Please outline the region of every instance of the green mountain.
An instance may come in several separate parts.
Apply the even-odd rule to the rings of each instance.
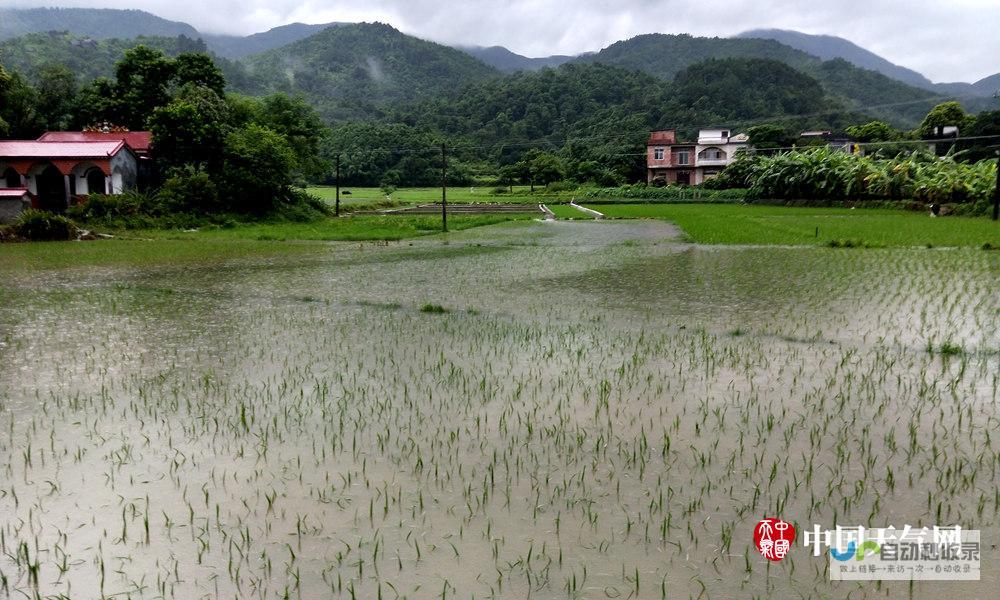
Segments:
[[[174,37],[183,35],[193,39],[200,36],[197,30],[188,24],[166,20],[144,11],[136,10],[63,8],[46,8],[24,9],[0,8],[0,41],[32,33],[55,31],[63,31],[74,35],[96,39],[123,38],[133,38],[141,36]]]
[[[306,38],[328,28],[343,25],[342,23],[313,24],[294,23],[273,28],[265,32],[257,33],[245,37],[228,35],[210,34],[200,34],[205,41],[209,49],[217,55],[232,59],[238,59],[293,43]]]
[[[272,49],[303,39],[338,23],[318,24],[307,24],[297,23],[276,27],[267,31],[246,36],[238,36],[201,33],[189,24],[167,20],[141,10],[71,8],[49,8],[27,9],[0,8],[0,41],[34,33],[61,32],[77,37],[99,40],[110,39],[129,39],[141,37],[185,37],[204,40],[209,50],[219,56],[235,59]]]
[[[375,23],[345,25],[326,29],[310,37],[279,48],[249,57],[244,61],[250,74],[258,80],[267,82],[267,91],[280,91],[303,95],[315,104],[328,119],[369,119],[382,114],[388,104],[415,101],[445,95],[464,84],[498,76],[498,71],[461,51],[406,35],[387,25]]]
[[[813,115],[821,115],[843,109],[840,105],[826,95],[815,79],[777,60],[755,58],[751,59],[711,59],[691,66],[677,74],[674,80],[674,98],[679,105],[715,115],[730,124],[761,118]]]
[[[858,67],[878,72],[888,77],[912,86],[935,91],[935,84],[918,72],[895,64],[843,38],[825,35],[811,35],[795,31],[776,29],[757,29],[738,34],[737,38],[769,39],[802,51],[824,60],[843,59]]]
[[[1000,73],[984,78],[972,85],[984,96],[996,97],[1000,93]]]
[[[461,51],[465,52],[504,73],[511,73],[521,71],[535,71],[547,67],[556,67],[574,59],[576,57],[563,55],[555,55],[546,57],[532,58],[517,54],[502,46],[483,47],[479,46],[455,46]]]
[[[694,64],[713,58],[753,58],[777,60],[793,67],[802,69],[816,62],[816,58],[772,40],[695,37],[687,34],[645,34],[612,44],[599,52],[579,57],[574,62],[585,63],[597,62],[629,69],[640,70],[670,81],[680,71]]]
[[[556,147],[566,140],[581,139],[595,140],[593,144],[620,143],[622,139],[644,142],[649,129],[671,127],[691,135],[707,124],[725,123],[742,129],[760,119],[784,121],[803,127],[836,127],[848,122],[845,118],[866,119],[865,115],[852,114],[839,100],[825,93],[816,80],[780,62],[766,59],[711,59],[682,70],[671,83],[639,71],[623,69],[597,63],[571,63],[534,72],[522,72],[469,85],[450,96],[398,108],[390,120],[411,124],[420,129],[439,131],[479,146],[493,147],[550,141]]]
[[[943,98],[933,92],[913,87],[876,72],[859,68],[844,60],[823,61],[816,57],[772,40],[749,38],[702,38],[685,35],[647,34],[614,44],[595,54],[578,58],[576,62],[598,62],[631,69],[638,69],[663,78],[672,78],[683,69],[708,59],[738,58],[745,59],[761,59],[778,61],[816,79],[828,94],[841,100],[847,108],[862,111],[903,126],[912,126]]]
[[[933,83],[925,76],[915,71],[895,64],[843,38],[825,35],[811,35],[793,31],[774,29],[763,29],[744,32],[736,37],[741,38],[756,38],[773,40],[815,56],[825,60],[842,59],[857,67],[878,72],[894,80],[919,88],[950,96],[959,96],[971,108],[987,104],[975,98],[979,97],[992,97],[1000,88],[1000,74],[993,76],[972,84],[963,82],[941,83]]]
[[[125,51],[142,44],[158,49],[171,56],[184,52],[206,52],[207,48],[202,40],[184,36],[172,37],[153,37],[141,36],[130,39],[105,39],[97,40],[58,32],[30,34],[0,42],[0,63],[7,68],[24,74],[29,80],[45,66],[62,65],[68,67],[82,83],[101,77],[112,76],[116,62],[121,59]]]
[[[175,37],[153,37],[141,36],[130,39],[106,39],[98,40],[57,32],[30,34],[0,42],[0,65],[24,75],[28,81],[34,81],[39,73],[46,67],[60,65],[64,66],[77,75],[78,83],[83,84],[100,77],[113,77],[116,62],[121,59],[126,51],[139,45],[145,45],[160,50],[169,56],[175,56],[183,52],[206,52],[212,54],[203,40],[190,38],[183,35]],[[251,93],[262,93],[265,86],[248,74],[240,63],[216,56],[215,61],[225,75],[231,87]]]

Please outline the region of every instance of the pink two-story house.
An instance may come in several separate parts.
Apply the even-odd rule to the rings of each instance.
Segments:
[[[697,185],[715,176],[730,164],[739,150],[747,147],[748,139],[745,134],[733,135],[731,130],[727,128],[701,129],[697,142],[678,142],[675,130],[652,131],[647,144],[647,182],[651,183],[657,179],[669,184],[686,185]]]

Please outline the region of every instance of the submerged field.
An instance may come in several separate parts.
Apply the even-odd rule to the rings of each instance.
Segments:
[[[223,233],[146,244],[231,243],[269,250],[217,256],[207,263],[112,259],[15,262],[0,249],[0,553],[0,596],[175,598],[884,598],[993,598],[1000,579],[993,550],[984,551],[981,583],[830,583],[825,561],[797,547],[781,564],[768,564],[752,546],[752,526],[766,514],[810,527],[955,524],[981,529],[987,549],[1000,538],[1000,448],[993,449],[1000,397],[1000,253],[971,248],[940,250],[700,246],[665,221],[514,222],[381,245],[227,239]],[[689,236],[700,239],[695,220],[679,219]],[[92,247],[125,249],[143,242],[107,242]]]

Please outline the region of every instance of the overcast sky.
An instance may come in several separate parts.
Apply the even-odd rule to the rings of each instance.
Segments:
[[[0,6],[56,6],[140,8],[169,19],[187,22],[206,32],[248,34],[291,22],[322,23],[334,21],[384,21],[409,34],[448,44],[503,45],[524,55],[574,54],[594,50],[640,33],[688,33],[705,36],[728,36],[748,29],[770,27],[842,36],[896,63],[917,70],[935,81],[973,81],[1000,71],[1000,0],[483,0],[440,1],[419,0],[0,0]]]

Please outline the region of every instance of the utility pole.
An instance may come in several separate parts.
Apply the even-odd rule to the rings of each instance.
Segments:
[[[335,216],[339,217],[340,213],[340,173],[341,155],[338,153],[335,160],[336,166],[335,171],[336,198],[335,203]]]
[[[442,166],[441,182],[442,188],[442,226],[443,232],[448,232],[447,223],[447,160],[446,145],[442,142],[441,146]]]
[[[997,163],[998,163],[996,187],[994,194],[994,199],[992,219],[996,222],[1000,217],[1000,151],[997,151],[998,157]]]

